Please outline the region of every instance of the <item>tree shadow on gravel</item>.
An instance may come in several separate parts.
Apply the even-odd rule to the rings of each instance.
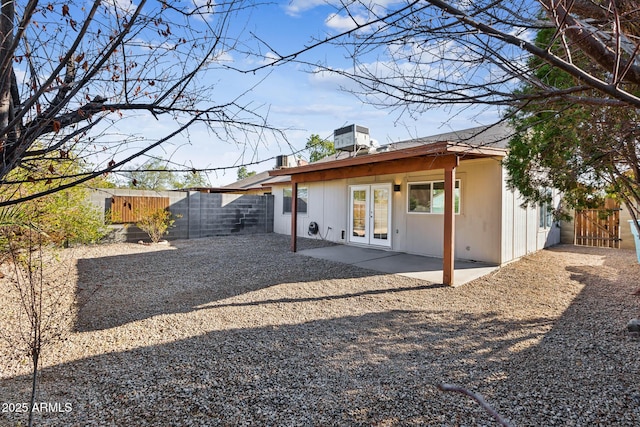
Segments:
[[[213,308],[246,307],[256,307],[274,304],[303,303],[307,303],[327,301],[344,300],[354,298],[407,292],[434,289],[447,288],[447,285],[427,283],[423,285],[402,287],[396,287],[383,289],[367,290],[355,293],[343,293],[336,295],[326,295],[310,297],[294,297],[260,300],[241,302],[219,303],[208,303],[195,308],[198,310],[205,310]]]
[[[243,310],[263,310],[267,305],[278,304],[276,313],[297,312],[300,301],[326,307],[339,305],[340,310],[327,310],[324,318],[304,322],[284,322],[275,317],[262,321],[262,326],[237,327],[234,329],[213,330],[160,345],[110,352],[42,369],[39,401],[71,403],[74,409],[68,413],[40,413],[39,425],[494,425],[492,420],[472,401],[456,394],[438,392],[436,386],[441,383],[453,383],[483,395],[501,414],[518,426],[572,425],[640,426],[640,359],[637,357],[640,340],[631,337],[623,330],[629,315],[638,315],[638,297],[631,296],[631,290],[639,282],[640,268],[629,257],[611,257],[606,251],[587,252],[596,257],[573,263],[565,256],[559,265],[551,266],[558,258],[534,255],[525,261],[533,268],[519,270],[514,263],[487,279],[456,289],[455,299],[482,298],[481,292],[498,289],[482,304],[487,311],[466,312],[464,305],[448,308],[451,298],[443,298],[443,309],[401,310],[374,305],[375,312],[346,316],[350,307],[367,302],[367,292],[338,294],[325,306],[321,298],[303,296],[224,302],[223,295],[198,307],[190,306],[192,315],[206,314],[207,319],[242,317]],[[27,375],[0,380],[0,402],[25,401],[29,383]],[[537,299],[535,309],[516,319],[500,306],[506,301],[526,304],[529,287],[547,297]],[[417,292],[404,298],[433,298],[430,307],[450,289],[408,289]],[[542,307],[566,291],[559,286],[571,287],[560,306],[545,311]],[[23,414],[0,414],[0,424],[14,425],[24,418]],[[555,283],[546,270],[562,273],[562,284]],[[503,298],[500,296],[511,285],[519,289]],[[241,319],[229,324],[242,325]]]
[[[43,413],[38,415],[37,425],[210,425],[491,425],[491,419],[476,405],[463,397],[439,392],[436,387],[440,383],[472,384],[500,381],[504,366],[513,356],[513,348],[524,342],[539,339],[551,320],[542,318],[523,321],[506,320],[494,313],[468,314],[444,311],[392,311],[311,321],[299,324],[215,331],[166,344],[104,354],[46,368],[41,373],[39,401],[71,403],[73,410],[67,413]],[[29,379],[25,376],[0,381],[0,401],[20,401],[27,396]],[[14,424],[23,418],[18,414],[2,414],[0,419]]]
[[[635,253],[612,249],[565,246],[551,249],[552,251],[593,256],[593,265],[567,265],[565,269],[582,288],[559,319],[553,323],[553,327],[538,344],[524,351],[516,353],[504,364],[505,380],[492,384],[472,384],[491,398],[500,412],[517,421],[515,425],[640,426],[640,340],[626,332],[626,321],[640,315],[640,297],[632,294],[640,282],[640,267],[635,259]]]
[[[329,261],[319,260],[291,253],[288,249],[288,237],[271,234],[264,235],[238,236],[172,242],[172,247],[165,250],[96,258],[81,259],[77,261],[78,282],[76,299],[79,308],[74,330],[79,332],[106,329],[163,314],[190,312],[202,305],[271,287],[278,284],[377,276],[381,273]],[[327,246],[325,242],[301,239],[301,248]]]

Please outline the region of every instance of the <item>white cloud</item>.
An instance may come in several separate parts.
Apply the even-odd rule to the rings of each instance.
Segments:
[[[192,2],[196,8],[203,8],[205,9],[209,12],[213,12],[213,8],[216,6],[216,2],[213,0],[192,0]]]
[[[302,13],[318,7],[328,6],[337,9],[341,9],[345,7],[345,2],[338,0],[330,1],[332,0],[291,0],[283,7],[287,14],[291,16],[298,16]],[[382,1],[377,1],[372,4],[367,4],[366,8],[359,3],[355,2],[351,2],[347,7],[354,10],[357,8],[361,10],[368,8],[372,8],[376,13],[384,9],[393,4],[403,4],[397,0],[384,0]]]
[[[349,79],[335,72],[330,71],[326,70],[317,69],[312,72],[309,77],[309,81],[312,85],[316,86],[334,88],[338,88],[346,85],[349,81]],[[334,71],[340,71],[338,68]]]
[[[191,11],[196,13],[196,18],[200,19],[205,22],[208,22],[213,16],[215,9],[216,4],[215,0],[192,0],[193,7]]]
[[[299,16],[303,12],[307,11],[320,6],[326,6],[327,2],[324,0],[290,0],[284,9],[286,13],[291,16]]]
[[[351,16],[346,16],[340,15],[336,13],[332,13],[327,17],[325,21],[325,25],[331,29],[341,32],[352,30],[358,26],[363,24],[367,22],[367,18],[361,15]]]
[[[533,31],[530,29],[517,27],[513,27],[512,31],[508,33],[513,36],[518,37],[523,40],[530,43],[534,42],[537,32]]]
[[[210,62],[221,63],[230,63],[234,62],[234,57],[227,51],[216,51],[218,52],[214,52],[213,56],[210,60]]]
[[[129,45],[139,47],[144,49],[153,50],[163,49],[168,51],[172,50],[176,48],[176,44],[166,42],[166,41],[147,40],[142,38],[137,38],[129,42]]]
[[[138,7],[138,5],[134,3],[130,0],[110,0],[106,6],[113,6],[113,12],[114,12],[119,14],[123,12],[128,15],[132,14]]]
[[[272,64],[281,58],[273,52],[267,52],[264,56],[264,58],[259,62],[263,65],[268,65]]]

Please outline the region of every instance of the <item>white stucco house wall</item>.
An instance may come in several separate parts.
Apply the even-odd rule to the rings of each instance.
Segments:
[[[293,225],[297,236],[317,238],[348,245],[356,245],[434,257],[445,257],[447,234],[453,236],[452,248],[455,259],[471,260],[503,265],[530,253],[560,242],[560,230],[546,206],[523,206],[517,191],[509,189],[506,182],[507,174],[502,164],[511,130],[502,124],[471,129],[391,144],[374,150],[365,149],[342,152],[308,165],[271,171],[272,178],[269,182],[274,199],[274,232],[291,235]],[[445,228],[444,187],[446,170],[454,171],[453,229],[449,234]],[[292,221],[291,197],[292,182],[296,182],[298,197],[296,222]],[[450,158],[455,162],[453,167],[439,167],[441,162]],[[318,233],[309,235],[310,223],[318,224]],[[560,203],[559,194],[553,194],[554,203]]]

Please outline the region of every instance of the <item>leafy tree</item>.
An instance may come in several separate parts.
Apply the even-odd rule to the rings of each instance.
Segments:
[[[127,187],[146,190],[154,190],[158,191],[167,190],[196,187],[206,187],[209,185],[202,173],[196,171],[188,172],[177,172],[169,169],[166,161],[155,157],[143,165],[135,167],[135,170],[123,173],[127,180]]]
[[[516,131],[510,143],[510,150],[505,162],[509,175],[509,184],[519,190],[528,202],[546,202],[548,197],[547,188],[556,188],[564,192],[566,204],[571,208],[597,207],[605,195],[612,195],[623,201],[633,217],[637,218],[640,199],[640,177],[638,173],[638,129],[637,124],[640,120],[640,111],[632,108],[619,108],[606,105],[582,105],[559,100],[542,105],[532,104],[509,112]],[[532,58],[529,65],[535,69],[540,82],[560,88],[570,87],[575,83],[573,77],[561,70],[545,64],[540,65],[540,59]],[[536,43],[547,46],[553,34],[548,29],[537,33]],[[522,93],[537,93],[539,88],[528,85],[521,89]],[[555,213],[559,217],[567,217],[567,212],[560,210]],[[585,64],[585,69],[591,61],[584,56],[580,62]],[[600,95],[592,90],[594,99]],[[561,46],[554,46],[554,50],[560,50]]]
[[[89,202],[87,191],[81,188],[74,188],[46,196],[34,203],[38,204],[36,217],[33,221],[38,221],[42,230],[46,233],[47,239],[54,244],[66,246],[76,243],[95,243],[104,237],[108,231],[105,224],[103,212]]]
[[[238,168],[237,173],[237,179],[240,180],[245,179],[249,177],[253,176],[257,173],[254,171],[248,171],[247,167],[246,166],[242,166]]]
[[[136,166],[134,171],[124,173],[127,178],[127,187],[145,190],[166,190],[173,189],[176,181],[174,174],[170,172],[164,161],[160,159],[152,159],[142,165]]]
[[[47,158],[54,166],[72,151],[88,156],[98,156],[94,167],[64,181],[57,175],[46,175],[39,178],[27,175],[25,181],[38,179],[53,181],[43,192],[30,192],[26,197],[0,200],[0,207],[72,187],[108,172],[115,172],[131,161],[168,142],[178,134],[187,135],[191,126],[201,126],[224,139],[244,144],[248,135],[258,139],[270,132],[279,133],[267,124],[242,93],[232,94],[230,99],[220,93],[216,84],[224,73],[232,72],[225,62],[236,49],[243,49],[244,16],[249,16],[253,2],[238,1],[220,2],[112,1],[57,0],[18,2],[11,0],[1,0],[0,45],[0,184],[5,183],[11,171],[17,168],[30,169],[32,163]],[[158,119],[158,135],[113,134],[119,121],[132,119]],[[209,77],[215,71],[215,81]]]
[[[185,172],[181,174],[181,177],[176,184],[176,189],[197,188],[210,187],[210,183],[206,177],[202,172],[194,171],[189,172]]]
[[[52,244],[60,246],[67,246],[74,243],[93,243],[98,241],[108,232],[104,219],[104,214],[94,205],[89,202],[87,189],[81,186],[76,186],[63,191],[51,193],[40,198],[20,203],[12,212],[20,214],[12,216],[22,225],[28,224],[34,227],[43,234],[39,238],[46,244]],[[32,162],[29,170],[15,169],[7,176],[7,183],[0,187],[0,199],[7,200],[26,198],[31,194],[44,193],[52,186],[56,185],[48,180],[44,181],[38,178],[45,176],[56,175],[62,176],[78,174],[82,172],[84,165],[72,152],[64,162],[59,161],[53,162],[46,161]],[[19,235],[15,235],[14,240],[18,239]]]
[[[320,138],[320,136],[316,134],[312,134],[307,141],[305,148],[309,150],[309,161],[314,162],[319,160],[323,158],[336,153],[335,147],[333,142]]]
[[[92,188],[117,188],[117,184],[112,177],[112,175],[108,175],[99,176],[93,179],[86,184],[89,186]]]

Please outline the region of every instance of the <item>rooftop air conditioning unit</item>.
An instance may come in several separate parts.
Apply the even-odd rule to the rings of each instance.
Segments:
[[[277,156],[276,157],[276,168],[278,169],[289,166],[288,165],[288,156],[283,155],[279,155]]]
[[[290,167],[294,167],[298,165],[296,161],[295,156],[289,155],[290,156],[284,155],[279,155],[277,156],[276,157],[276,169],[286,168]]]
[[[353,151],[362,148],[367,148],[371,146],[371,142],[370,138],[369,129],[358,125],[353,124],[339,129],[334,130],[334,146],[336,150],[347,151]]]

